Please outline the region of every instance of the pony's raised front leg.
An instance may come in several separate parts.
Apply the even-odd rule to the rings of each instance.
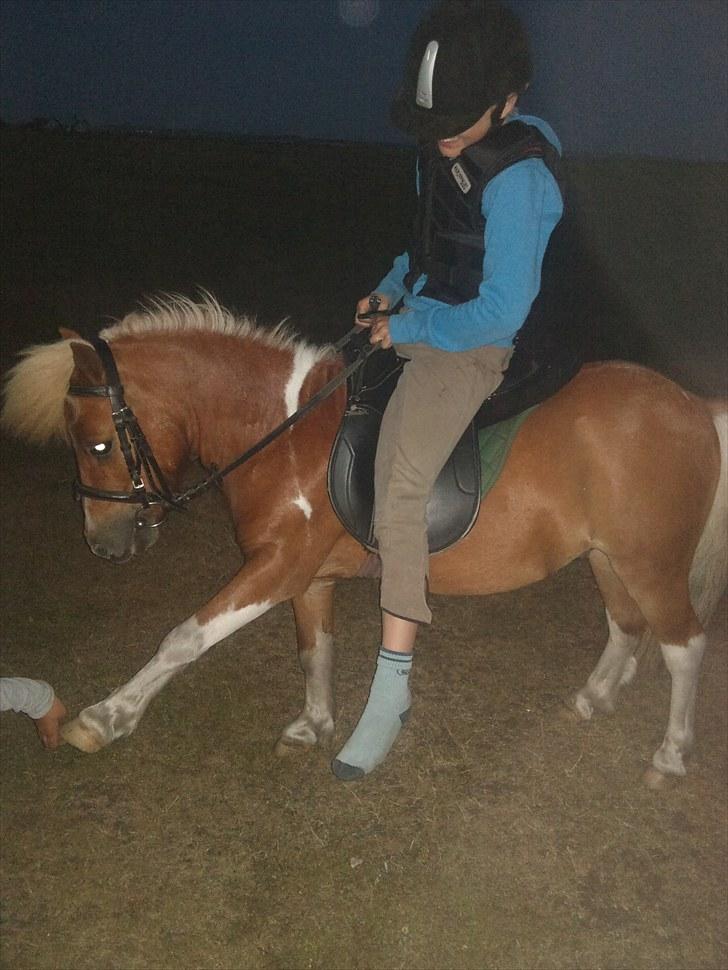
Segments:
[[[311,748],[317,744],[329,746],[333,739],[334,727],[334,702],[333,679],[334,650],[333,635],[333,600],[334,582],[330,580],[314,580],[306,592],[292,599],[297,632],[299,662],[303,671],[305,684],[305,700],[303,709],[296,719],[286,726],[274,749],[279,756],[285,755],[295,748]]]
[[[651,787],[658,788],[665,782],[665,776],[674,775],[683,776],[686,772],[683,758],[691,751],[694,738],[694,714],[700,666],[706,643],[706,635],[702,633],[690,638],[685,646],[665,644],[661,645],[663,657],[672,678],[670,710],[667,730],[662,744],[653,756],[652,765],[645,774],[645,782]]]
[[[176,673],[197,659],[213,645],[268,610],[273,603],[261,602],[221,615],[204,625],[194,615],[174,629],[163,639],[156,654],[131,680],[111,694],[103,701],[86,709],[74,720],[63,726],[62,733],[65,740],[82,751],[93,753],[118,738],[132,733],[150,702]]]
[[[628,683],[633,679],[637,666],[634,652],[639,642],[639,636],[626,633],[618,625],[607,610],[606,614],[610,637],[596,667],[583,688],[577,692],[572,703],[574,711],[583,719],[590,719],[595,709],[601,711],[611,713],[614,709],[617,695],[621,686]]]
[[[116,690],[103,701],[86,709],[75,719],[62,727],[63,738],[82,751],[93,753],[118,738],[132,733],[150,702],[173,676],[208,650],[213,645],[260,616],[282,599],[288,598],[271,579],[271,563],[257,564],[253,561],[245,566],[234,579],[198,612],[171,631],[163,640],[153,658],[128,682]]]

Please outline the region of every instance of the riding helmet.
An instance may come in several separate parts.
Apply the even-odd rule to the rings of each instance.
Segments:
[[[470,128],[491,106],[502,104],[511,93],[523,93],[532,79],[532,63],[528,42],[520,20],[513,12],[493,0],[442,0],[416,30],[411,43],[406,63],[404,81],[392,105],[391,117],[397,127],[420,141],[452,137]]]

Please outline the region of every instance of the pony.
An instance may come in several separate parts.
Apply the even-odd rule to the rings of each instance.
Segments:
[[[282,730],[275,751],[330,744],[334,734],[333,593],[337,580],[371,573],[371,555],[346,532],[333,511],[327,492],[327,462],[347,401],[343,385],[258,452],[254,445],[342,373],[345,364],[335,347],[315,346],[281,326],[269,330],[226,310],[208,295],[199,301],[161,296],[101,332],[114,357],[105,365],[93,344],[68,330],[53,344],[29,347],[6,378],[3,427],[34,443],[61,436],[73,449],[79,477],[86,543],[94,555],[122,564],[157,540],[159,516],[141,516],[143,501],[130,487],[130,469],[109,401],[110,367],[116,370],[158,470],[173,497],[193,461],[213,472],[251,448],[251,458],[217,480],[228,506],[243,559],[240,569],[216,594],[165,636],[151,659],[128,682],[63,726],[64,739],[82,751],[93,752],[133,732],[149,703],[174,675],[214,645],[285,600],[292,603],[305,690],[302,711]],[[608,642],[595,668],[569,705],[579,719],[613,710],[621,688],[635,677],[637,646],[657,641],[672,679],[667,731],[644,777],[654,787],[683,774],[693,740],[698,673],[706,642],[704,627],[726,584],[728,401],[700,399],[659,374],[635,364],[611,361],[586,364],[563,388],[530,413],[521,426],[498,481],[483,500],[475,525],[459,543],[431,557],[429,582],[432,593],[479,595],[508,591],[542,579],[578,557],[587,556],[606,608]]]

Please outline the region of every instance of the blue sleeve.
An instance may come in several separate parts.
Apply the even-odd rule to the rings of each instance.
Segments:
[[[394,306],[405,294],[406,290],[403,281],[409,269],[409,257],[406,252],[395,258],[391,269],[375,288],[375,291],[389,297],[390,301],[390,306]]]
[[[511,166],[491,181],[483,192],[482,211],[486,220],[483,277],[477,298],[453,307],[434,301],[391,318],[390,331],[394,343],[425,343],[445,350],[460,351],[490,344],[508,345],[522,325],[540,288],[543,256],[550,236],[563,211],[561,196],[554,178],[540,159],[528,159]]]

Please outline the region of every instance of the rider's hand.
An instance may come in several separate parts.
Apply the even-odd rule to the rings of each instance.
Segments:
[[[374,319],[374,316],[367,319],[359,319],[359,314],[364,313],[368,313],[374,310],[388,310],[391,304],[388,296],[374,292],[362,298],[357,303],[356,308],[355,325],[363,327],[371,327]]]
[[[355,322],[357,326],[370,328],[370,344],[377,344],[383,349],[387,349],[393,346],[389,330],[389,316],[384,314],[371,316],[366,319],[359,319],[359,313],[370,313],[374,310],[387,310],[391,306],[389,297],[378,293],[372,293],[357,302]]]
[[[371,324],[370,335],[370,343],[379,345],[380,349],[387,349],[392,347],[392,340],[390,332],[390,317],[383,315],[372,317],[368,322]]]

